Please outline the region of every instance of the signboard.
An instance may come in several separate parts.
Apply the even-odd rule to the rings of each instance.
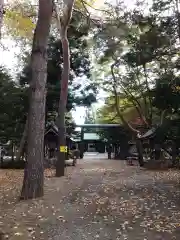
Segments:
[[[68,150],[67,146],[60,146],[60,150],[59,148],[60,152],[68,153],[67,152],[67,148]]]

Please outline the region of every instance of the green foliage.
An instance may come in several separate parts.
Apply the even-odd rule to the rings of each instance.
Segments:
[[[78,45],[74,46],[75,49],[72,49],[71,66],[71,72],[70,76],[68,96],[67,107],[67,111],[69,111],[76,105],[91,105],[91,103],[96,101],[96,88],[92,83],[92,85],[86,81],[87,84],[84,84],[84,88],[81,84],[75,82],[75,77],[78,77],[80,82],[83,77],[90,75],[90,62],[85,52],[83,53],[84,50],[82,49],[80,43],[79,46],[79,56],[77,55],[76,48]],[[57,112],[59,100],[60,92],[60,82],[62,70],[62,62],[63,64],[61,43],[51,38],[50,41],[48,51],[48,70],[47,75],[47,89],[46,112]],[[28,86],[29,82],[31,78],[30,67],[26,66],[23,71],[20,78],[20,84],[23,86]]]
[[[96,99],[97,88],[95,84],[91,82],[91,75],[90,73],[91,69],[89,55],[89,50],[87,44],[87,37],[89,29],[86,23],[83,23],[83,19],[79,15],[75,15],[72,20],[71,24],[68,31],[68,35],[70,48],[71,57],[70,61],[71,67],[69,85],[68,93],[67,110],[68,112],[72,110],[76,105],[81,106],[90,106]],[[52,35],[49,40],[48,49],[48,55],[47,78],[47,93],[46,106],[47,120],[51,120],[51,121],[56,119],[59,101],[60,91],[60,83],[63,63],[62,48],[60,40],[58,40]],[[27,88],[31,79],[31,74],[29,65],[27,64],[24,69],[20,77],[20,85]],[[26,61],[28,62],[28,55],[27,53]]]
[[[0,105],[0,142],[7,142],[8,140],[12,140],[16,143],[20,140],[24,127],[28,111],[28,93],[29,83],[31,80],[31,72],[29,64],[30,57],[29,53],[24,53],[25,65],[23,70],[19,75],[16,82],[11,79],[7,72],[2,67],[0,70],[0,90],[1,94]],[[87,44],[87,38],[89,29],[87,23],[77,14],[72,20],[68,33],[71,53],[71,66],[70,83],[68,95],[67,111],[69,112],[77,105],[89,106],[96,101],[97,85],[91,82],[91,66],[89,56],[89,50]],[[62,65],[63,61],[62,56],[62,49],[60,41],[53,36],[51,36],[49,40],[48,49],[48,61],[47,84],[46,119],[47,122],[56,121],[60,92],[60,84],[62,69]],[[67,132],[72,132],[74,125],[71,114],[67,113],[66,119],[66,123],[68,126]]]
[[[106,101],[104,106],[99,111],[99,121],[108,123],[113,122],[122,123],[122,117],[128,122],[139,117],[146,120],[149,124],[160,123],[160,116],[163,110],[168,110],[164,117],[173,119],[175,115],[179,115],[180,103],[180,82],[179,78],[180,62],[178,51],[179,51],[177,44],[180,38],[180,14],[175,2],[169,1],[157,1],[155,0],[149,10],[145,14],[142,9],[146,5],[139,6],[137,2],[136,10],[129,11],[120,3],[115,6],[109,5],[113,14],[107,17],[105,23],[97,32],[95,39],[97,43],[97,63],[99,63],[99,71],[104,71],[103,79],[99,78],[103,88],[111,99],[111,101]],[[121,31],[121,37],[119,34]]]
[[[155,97],[154,100],[154,104],[158,109],[165,110],[169,110],[172,112],[178,112],[180,107],[180,78],[172,75],[172,74],[173,73],[169,74],[168,73],[163,75],[160,77],[161,78],[156,80],[156,87],[154,93]]]
[[[84,124],[94,124],[96,120],[95,117],[93,110],[93,108],[89,108],[89,106],[86,110],[86,114]],[[84,128],[84,132],[87,133],[91,132],[89,133],[95,133],[97,129],[93,128],[91,128],[87,127],[89,128]]]
[[[5,13],[3,21],[4,25],[5,34],[12,38],[12,39],[16,41],[16,43],[22,47],[24,47],[31,44],[32,41],[33,33],[35,27],[35,23],[37,19],[37,5],[33,5],[31,0],[20,0],[14,1],[12,0],[11,2],[6,4],[5,9]]]
[[[5,69],[1,67],[0,70],[0,96],[1,94],[0,103],[0,142],[5,143],[9,140],[14,140],[12,141],[16,142],[20,139],[22,131],[23,131],[28,105],[27,90],[25,89],[20,88],[10,77]]]

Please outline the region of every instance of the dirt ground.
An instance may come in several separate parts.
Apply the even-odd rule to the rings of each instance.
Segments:
[[[76,167],[68,167],[65,177],[59,179],[52,177],[53,171],[46,171],[45,186],[45,196],[41,199],[29,201],[23,201],[19,202],[18,197],[22,182],[23,172],[16,170],[12,171],[8,170],[0,170],[0,230],[4,235],[2,239],[23,240],[36,239],[41,240],[92,240],[96,239],[103,240],[163,240],[180,239],[180,171],[171,170],[167,171],[149,171],[142,169],[137,166],[127,166],[124,161],[104,160],[80,160]]]

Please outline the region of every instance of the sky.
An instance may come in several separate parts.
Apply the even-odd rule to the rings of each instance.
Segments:
[[[1,67],[3,65],[10,70],[10,72],[13,76],[14,70],[13,70],[17,64],[17,58],[20,53],[20,49],[19,48],[15,46],[15,42],[12,40],[8,38],[4,38],[1,40],[0,53],[0,63]]]

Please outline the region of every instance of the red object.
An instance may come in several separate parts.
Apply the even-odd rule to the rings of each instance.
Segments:
[[[129,124],[138,125],[144,125],[144,124],[143,120],[139,117],[134,120],[129,122],[131,123]]]

